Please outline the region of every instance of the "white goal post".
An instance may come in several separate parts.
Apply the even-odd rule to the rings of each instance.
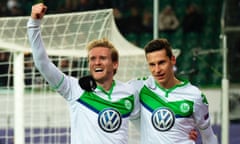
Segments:
[[[29,18],[29,17],[4,17],[0,18],[0,68],[1,66],[0,80],[0,143],[9,144],[14,141],[20,144],[68,144],[70,141],[70,126],[68,109],[64,99],[50,89],[45,81],[34,66],[32,58],[31,51],[26,31],[26,25]],[[85,48],[87,43],[92,40],[105,37],[111,40],[111,41],[119,51],[120,59],[120,64],[116,79],[126,81],[132,78],[145,76],[149,74],[146,63],[143,49],[136,46],[130,43],[121,35],[116,26],[113,14],[111,9],[100,10],[74,13],[66,13],[62,14],[46,15],[42,21],[41,32],[48,54],[52,61],[65,73],[73,76],[80,77],[88,73],[86,57],[87,55]],[[175,55],[179,56],[179,50],[174,50]]]

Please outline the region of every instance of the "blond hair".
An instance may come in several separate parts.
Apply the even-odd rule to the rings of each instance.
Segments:
[[[94,48],[97,47],[102,47],[110,49],[111,53],[111,58],[113,62],[118,62],[119,60],[119,56],[118,51],[110,41],[106,38],[101,38],[103,39],[96,39],[91,41],[87,46],[87,50],[88,52]],[[117,70],[115,70],[114,73],[115,74]]]

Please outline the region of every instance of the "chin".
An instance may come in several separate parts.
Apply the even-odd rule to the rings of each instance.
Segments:
[[[165,81],[165,80],[161,78],[162,79],[157,78],[159,79],[156,79],[158,83],[164,83]]]
[[[96,81],[101,81],[105,78],[103,76],[93,76]]]

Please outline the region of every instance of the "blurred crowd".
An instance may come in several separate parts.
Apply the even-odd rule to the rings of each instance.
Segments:
[[[48,7],[47,14],[67,13],[112,8],[115,21],[120,32],[128,41],[142,48],[148,42],[153,39],[153,0],[60,0],[56,1],[50,0],[0,0],[0,17],[25,16],[29,16],[30,14],[32,5],[43,1]],[[208,6],[202,11],[203,4],[199,4],[193,3],[193,0],[175,1],[171,1],[165,0],[165,4],[161,3],[159,9],[158,24],[159,37],[167,38],[172,44],[174,48],[180,48],[186,55],[179,57],[179,61],[189,60],[191,57],[191,49],[195,47],[209,48],[209,44],[213,47],[218,47],[214,43],[218,32],[218,28],[212,26],[215,24],[213,19],[217,19],[217,15],[213,18],[208,18],[213,15],[208,15],[207,11],[213,12]],[[1,62],[9,58],[5,56],[0,59]],[[2,73],[9,73],[10,69],[6,67],[6,70]],[[190,66],[186,67],[186,63],[184,67],[179,64],[184,69],[189,69]],[[4,79],[0,85],[4,85],[7,83]],[[27,66],[31,70],[32,66]],[[26,83],[30,84],[32,80]],[[212,6],[216,6],[215,2]],[[210,34],[215,34],[214,36]],[[188,56],[187,53],[190,53]]]
[[[152,35],[153,29],[153,8],[152,4],[147,1],[141,0],[86,0],[60,0],[56,1],[50,0],[1,0],[0,5],[0,16],[26,16],[30,15],[32,5],[39,2],[44,2],[48,7],[47,14],[61,13],[76,12],[101,9],[113,8],[115,17],[116,23],[121,33],[132,41],[134,44],[139,45],[139,40],[134,40],[130,38],[132,33],[135,37],[146,33]],[[201,12],[197,5],[193,4],[189,4],[189,5],[186,9],[186,15],[183,19],[177,17],[174,10],[171,5],[168,5],[159,12],[159,31],[169,33],[173,32],[180,27],[183,28],[184,32],[201,32],[203,25],[203,17]]]

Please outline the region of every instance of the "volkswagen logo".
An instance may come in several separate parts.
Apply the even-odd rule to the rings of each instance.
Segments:
[[[166,108],[159,108],[155,110],[152,114],[152,123],[155,129],[157,129],[159,131],[166,131],[170,130],[173,126],[175,122],[175,118],[174,114],[170,109]]]
[[[101,129],[105,131],[106,132],[114,132],[118,130],[120,128],[122,121],[120,113],[116,110],[111,108],[109,108],[102,110],[99,114],[98,119],[98,123]]]

